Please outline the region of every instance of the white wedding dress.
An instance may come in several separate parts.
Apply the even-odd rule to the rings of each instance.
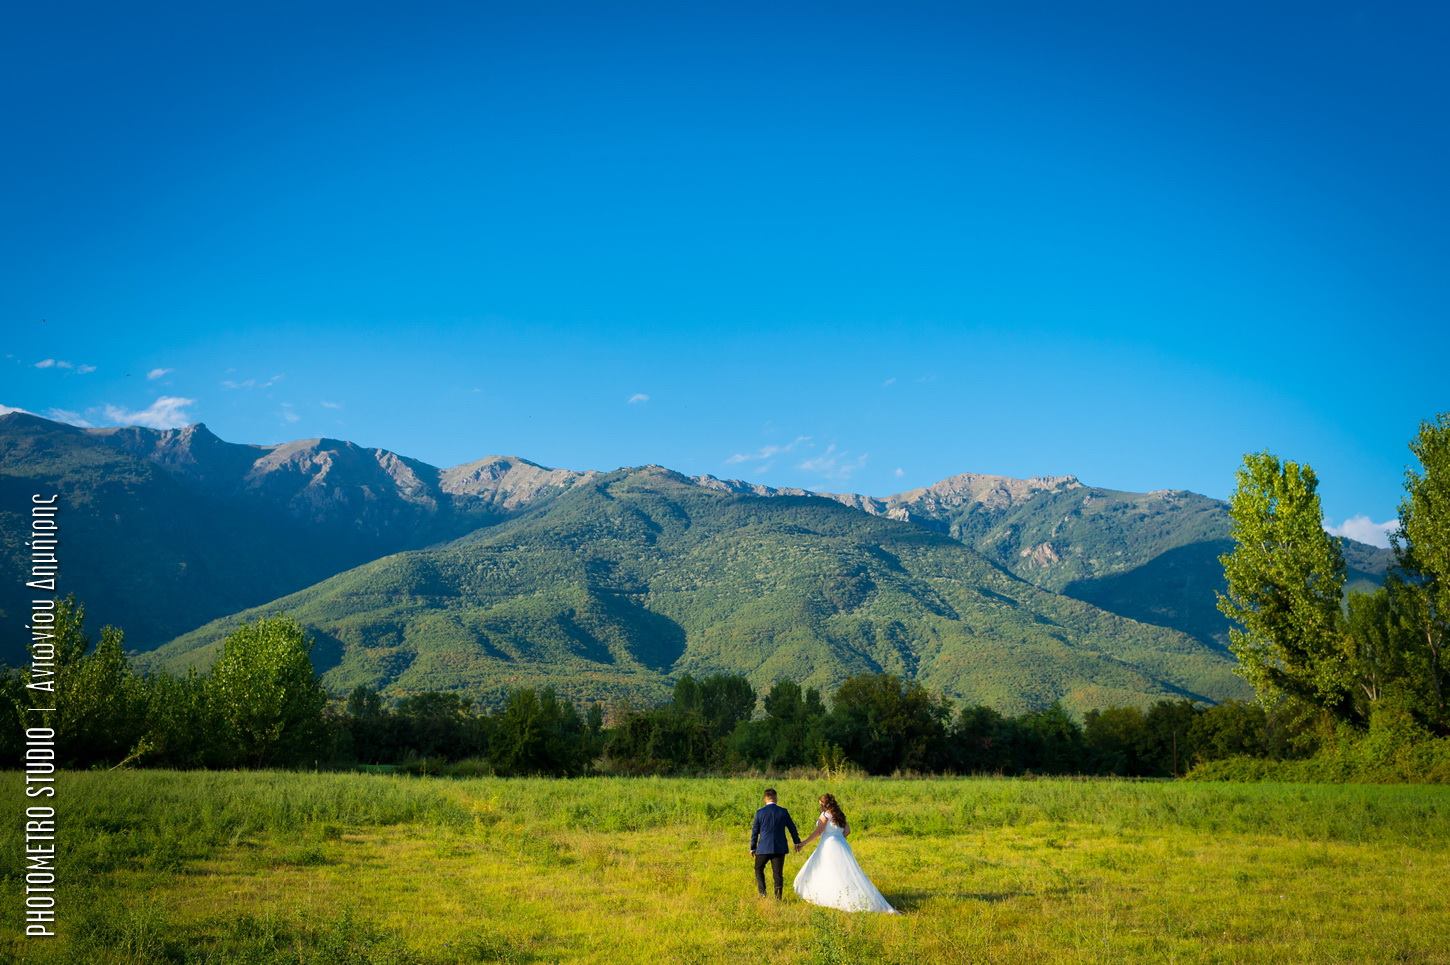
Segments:
[[[825,824],[816,847],[794,879],[793,889],[800,898],[808,902],[847,911],[896,912],[861,869],[842,830],[834,824],[827,812],[819,817]]]

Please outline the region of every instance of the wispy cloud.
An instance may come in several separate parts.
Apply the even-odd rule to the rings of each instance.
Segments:
[[[650,401],[650,395],[643,393],[635,393],[627,399],[627,404],[633,405],[646,403]]]
[[[80,413],[70,410],[58,408],[50,408],[45,413],[46,417],[55,421],[63,422],[85,428],[93,427],[93,423],[82,417]]]
[[[882,383],[882,387],[889,387],[893,385],[897,382],[897,378],[893,376],[885,379]]]
[[[295,411],[292,403],[288,402],[282,402],[278,414],[286,424],[292,424],[300,421],[300,415]]]
[[[132,410],[109,404],[102,407],[102,411],[107,421],[117,424],[142,426],[153,428],[174,428],[186,425],[194,421],[187,409],[196,403],[194,399],[172,396],[160,396],[146,409]]]
[[[273,386],[284,378],[284,374],[277,374],[265,380],[250,378],[243,380],[236,380],[228,379],[221,382],[222,387],[229,390],[238,390],[263,389]]]
[[[738,464],[748,462],[762,462],[782,454],[789,453],[801,446],[809,443],[811,437],[802,435],[785,444],[774,444],[764,446],[752,453],[734,453],[725,460],[726,464]]]
[[[893,473],[896,478],[901,478],[905,476],[905,470],[901,467],[896,467]]]
[[[839,449],[835,443],[831,443],[822,454],[801,461],[796,468],[820,475],[827,479],[842,482],[846,481],[857,471],[864,467],[869,457],[867,453],[853,454]]]
[[[159,379],[175,371],[171,368],[165,368],[157,367],[147,372],[146,379],[153,381]]]
[[[1393,518],[1383,522],[1375,522],[1369,516],[1361,514],[1349,517],[1337,526],[1325,526],[1326,531],[1333,535],[1349,538],[1370,545],[1386,548],[1390,546],[1389,535],[1398,528],[1398,520]]]
[[[324,400],[320,402],[321,407],[331,410],[340,410],[344,407],[341,403]]]
[[[81,427],[92,428],[92,423],[81,416],[81,414],[70,410],[52,407],[45,411],[44,417],[55,421],[67,423]],[[22,408],[0,404],[0,415],[15,413],[35,415],[34,413]]]
[[[38,369],[72,370],[79,374],[88,374],[95,371],[97,366],[83,363],[78,365],[67,360],[52,358],[46,358],[34,363],[34,367]]]

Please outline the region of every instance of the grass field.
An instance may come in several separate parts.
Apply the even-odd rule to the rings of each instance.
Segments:
[[[836,792],[851,818],[856,855],[902,916],[841,915],[788,899],[779,904],[754,897],[746,833],[762,782],[737,779],[452,780],[342,774],[119,772],[68,774],[62,788],[62,936],[48,943],[17,938],[20,900],[18,819],[3,822],[4,960],[74,962],[810,961],[815,962],[1071,961],[1450,961],[1450,788],[1432,786],[1335,786],[998,779],[779,781],[782,803],[807,823],[820,790]],[[20,778],[7,774],[8,813],[21,815]],[[803,856],[787,860],[787,878],[798,868]]]

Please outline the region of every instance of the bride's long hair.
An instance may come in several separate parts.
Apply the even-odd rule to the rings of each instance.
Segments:
[[[839,804],[831,793],[823,793],[818,801],[822,810],[830,814],[832,821],[839,827],[844,828],[846,824],[846,818]]]

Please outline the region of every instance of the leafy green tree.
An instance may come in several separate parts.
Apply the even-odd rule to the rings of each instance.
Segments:
[[[1144,776],[1150,773],[1150,765],[1146,758],[1150,742],[1147,721],[1142,711],[1136,707],[1124,706],[1088,711],[1084,716],[1084,739],[1088,768],[1094,773],[1124,776]]]
[[[1447,712],[1447,693],[1450,689],[1450,664],[1444,652],[1450,633],[1450,413],[1440,413],[1435,420],[1422,423],[1410,446],[1421,468],[1406,470],[1405,493],[1399,512],[1400,525],[1394,539],[1398,563],[1408,576],[1400,586],[1406,610],[1427,663],[1425,674],[1431,700],[1431,719],[1440,730],[1450,727],[1450,716]]]
[[[1234,550],[1222,556],[1228,593],[1219,595],[1219,609],[1238,625],[1230,630],[1230,648],[1239,659],[1239,670],[1265,699],[1286,693],[1306,699],[1344,720],[1353,716],[1352,674],[1342,645],[1343,619],[1340,607],[1346,570],[1338,542],[1324,530],[1316,476],[1311,468],[1264,453],[1246,455],[1229,503]]]
[[[56,647],[56,663],[60,669],[71,667],[87,653],[90,647],[90,643],[84,632],[85,607],[72,593],[56,601],[54,631],[54,643]]]
[[[699,682],[691,675],[687,673],[681,676],[674,685],[672,696],[672,705],[676,712],[683,714],[694,713],[703,715],[703,699]]]
[[[1349,594],[1346,607],[1345,638],[1356,687],[1355,700],[1362,707],[1360,715],[1368,720],[1374,704],[1392,691],[1414,689],[1413,637],[1407,630],[1400,602],[1405,599],[1405,590],[1386,585],[1368,593],[1358,592]]]
[[[206,679],[206,697],[224,731],[222,741],[232,759],[255,766],[295,764],[314,752],[322,731],[322,711],[327,701],[310,660],[311,641],[299,623],[287,617],[267,617],[242,625],[224,641],[222,653]]]
[[[379,720],[384,714],[384,710],[381,695],[376,689],[363,685],[358,685],[349,695],[346,702],[346,711],[348,715],[358,719],[369,720]]]
[[[1179,776],[1187,770],[1194,757],[1191,739],[1193,722],[1201,711],[1194,703],[1186,699],[1160,699],[1152,704],[1144,715],[1145,741],[1141,748],[1142,759],[1140,776]]]
[[[184,675],[156,674],[147,679],[146,740],[151,749],[141,760],[143,764],[179,768],[229,766],[237,761],[226,735],[225,727],[209,700],[208,678],[191,670]]]
[[[1024,715],[1017,721],[1022,747],[1021,763],[1024,769],[1035,773],[1056,774],[1082,773],[1085,769],[1086,751],[1082,727],[1059,702],[1055,701],[1045,709]]]
[[[603,753],[605,740],[604,719],[604,707],[597,701],[590,704],[586,711],[584,722],[584,739],[585,743],[584,756],[586,761],[591,762]]]
[[[147,731],[147,696],[144,681],[133,672],[124,650],[124,636],[119,629],[108,626],[102,629],[100,640],[93,651],[75,660],[66,671],[58,689],[57,704],[60,720],[59,747],[70,764],[116,764],[127,757]]]
[[[1237,756],[1270,757],[1269,725],[1268,716],[1263,705],[1256,701],[1229,700],[1206,708],[1195,717],[1190,728],[1190,740],[1195,762],[1214,760]]]
[[[72,765],[117,764],[136,746],[146,729],[146,698],[144,681],[134,673],[125,654],[123,632],[115,627],[105,626],[94,650],[84,631],[85,608],[72,594],[56,601],[52,628],[56,668],[54,697],[45,693],[41,703],[56,706],[53,722],[60,736],[59,749],[64,764]],[[21,689],[18,698],[23,706],[36,706],[35,694]],[[22,672],[22,683],[30,679],[28,669]]]
[[[625,711],[603,747],[612,767],[636,773],[694,772],[722,767],[730,751],[751,760],[763,750],[758,745],[764,738],[748,724],[756,703],[756,695],[745,676],[719,673],[698,679],[686,673],[675,684],[670,705],[646,712]]]
[[[612,768],[631,773],[683,773],[713,769],[720,764],[722,742],[713,737],[701,714],[683,713],[671,706],[644,711],[631,711],[623,714],[608,735],[605,744],[605,754]]]
[[[740,721],[748,720],[754,711],[757,699],[755,691],[743,675],[717,673],[703,678],[699,683],[699,710],[712,734],[717,737],[723,737],[731,732]]]
[[[525,688],[512,691],[498,714],[492,719],[488,756],[498,773],[506,775],[547,775],[570,776],[583,773],[589,761],[587,732],[575,708],[557,696],[551,687],[540,690]]]
[[[864,674],[851,677],[842,683],[833,698],[831,713],[826,717],[824,739],[841,748],[851,761],[873,774],[888,774],[898,770],[931,772],[944,769],[950,762],[946,725],[951,713],[950,704],[937,699],[916,682],[909,682],[890,674]]]
[[[486,743],[481,722],[470,713],[470,701],[456,692],[428,691],[406,696],[400,700],[393,718],[397,726],[397,741],[421,757],[457,760],[482,753]],[[360,695],[355,691],[365,724],[369,719],[382,724],[380,699],[374,712],[374,696]]]
[[[819,758],[820,746],[820,724],[826,712],[819,691],[813,688],[803,689],[794,681],[780,680],[775,683],[762,702],[764,716],[758,720],[741,720],[732,736],[732,749],[737,756],[754,766],[766,769],[781,769],[803,765]]]
[[[0,767],[20,768],[23,750],[23,730],[26,725],[24,709],[30,705],[25,687],[22,671],[18,668],[0,667]]]
[[[951,734],[951,757],[953,769],[961,773],[1015,773],[1021,770],[1014,723],[992,708],[982,705],[963,707]]]
[[[390,739],[393,723],[383,704],[381,696],[377,690],[359,684],[348,696],[343,717],[343,725],[349,734],[352,754],[356,760],[365,763],[380,763],[388,759],[393,748]]]

